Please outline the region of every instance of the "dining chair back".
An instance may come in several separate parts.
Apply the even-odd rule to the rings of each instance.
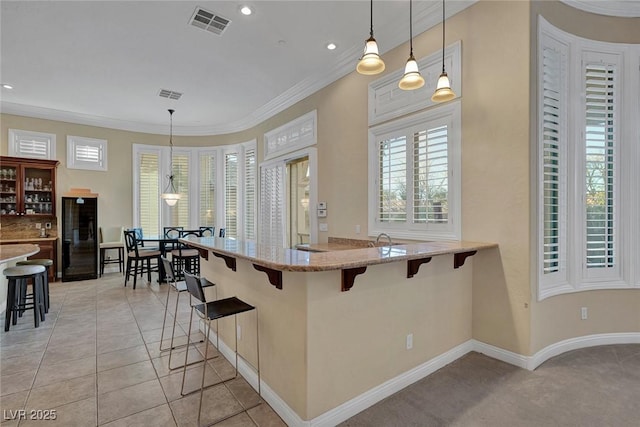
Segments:
[[[177,248],[171,251],[172,257],[172,262],[174,271],[179,279],[183,279],[183,271],[188,271],[199,276],[200,272],[200,254],[198,250],[191,248],[187,245],[182,243],[178,243]],[[179,238],[184,238],[190,236],[202,237],[202,231],[199,229],[187,230],[179,230]]]
[[[215,227],[211,226],[200,226],[199,228],[201,232],[201,236],[204,237],[213,237],[215,234]]]
[[[219,233],[219,237],[224,238],[225,236],[226,229],[224,228],[220,228]]]
[[[151,282],[151,272],[157,272],[159,268],[161,253],[157,250],[141,249],[138,244],[137,234],[135,230],[126,230],[123,232],[127,251],[127,263],[125,279],[125,287],[130,276],[133,276],[134,283],[132,288],[136,288],[137,275],[147,273],[148,282]],[[152,261],[155,261],[155,265],[152,265]]]

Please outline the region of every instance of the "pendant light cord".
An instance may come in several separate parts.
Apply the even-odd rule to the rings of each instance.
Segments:
[[[412,35],[412,0],[410,0],[410,57],[413,57]]]
[[[370,37],[373,38],[373,0],[371,0],[370,3]]]
[[[442,42],[443,47],[442,50],[443,57],[442,64],[442,73],[445,73],[445,0],[443,0],[443,14],[442,27],[443,25],[442,33],[443,31]]]
[[[172,120],[173,114],[175,110],[171,109],[169,109],[170,117],[170,173],[169,177],[170,185],[173,190],[173,170],[172,163],[173,157],[172,152],[173,154],[172,130]]]

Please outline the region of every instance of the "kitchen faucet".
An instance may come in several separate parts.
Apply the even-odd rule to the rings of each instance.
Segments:
[[[387,238],[389,243],[389,246],[392,246],[393,244],[391,237],[388,234],[384,233],[380,233],[377,237],[375,243],[378,244],[381,237],[383,236]]]

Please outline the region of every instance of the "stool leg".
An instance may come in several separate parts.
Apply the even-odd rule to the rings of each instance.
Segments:
[[[12,313],[15,313],[16,283],[16,279],[9,279],[8,283],[7,300],[7,305],[5,315],[5,326],[4,328],[5,332],[9,331],[11,322]]]
[[[43,294],[44,298],[44,305],[45,313],[48,313],[50,307],[49,288],[49,266],[45,266],[44,286],[44,290]]]
[[[37,287],[38,293],[38,310],[40,314],[41,321],[45,321],[45,314],[47,311],[46,307],[45,288],[45,283],[47,279],[47,275],[46,271],[39,276],[38,289]]]
[[[100,269],[99,276],[102,276],[104,273],[104,268],[105,254],[106,250],[104,248],[100,248]]]
[[[118,258],[119,272],[122,273],[124,268],[124,249],[122,248],[118,248]]]
[[[39,281],[41,280],[39,275],[32,278],[32,283],[33,301],[34,327],[37,328],[39,327],[40,317],[41,314],[44,315],[44,313],[39,313],[40,295],[38,291]]]

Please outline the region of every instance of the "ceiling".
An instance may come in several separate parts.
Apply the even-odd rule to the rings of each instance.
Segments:
[[[2,89],[2,112],[151,133],[168,133],[168,108],[174,108],[174,133],[185,135],[213,135],[243,130],[253,126],[354,70],[369,32],[369,2],[365,1],[139,1],[3,1],[1,5],[1,56],[0,83],[13,85],[13,90]],[[408,2],[404,0],[374,1],[374,31],[383,53],[408,40]],[[440,23],[442,14],[441,1],[414,1],[413,9],[414,35]],[[202,8],[232,21],[220,36],[189,24],[197,8]],[[447,17],[473,4],[476,0],[450,0],[447,4]],[[183,93],[179,101],[159,97],[161,88]],[[240,15],[239,8],[245,4],[251,5],[255,12],[249,16]],[[338,45],[331,51],[325,47],[330,41]],[[593,3],[568,0],[576,5]],[[415,52],[418,58],[431,52]]]

